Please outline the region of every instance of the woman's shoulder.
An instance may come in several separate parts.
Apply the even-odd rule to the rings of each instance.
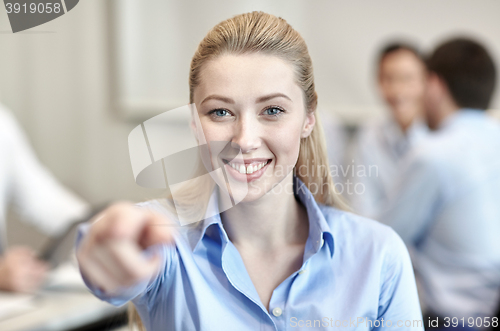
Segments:
[[[406,246],[398,234],[390,227],[375,220],[355,214],[355,213],[338,209],[334,207],[319,205],[320,208],[331,231],[335,242],[338,244],[355,248],[364,247],[372,250],[389,252],[395,250],[407,254]]]
[[[379,222],[373,219],[362,216],[350,211],[346,211],[335,207],[318,204],[319,207],[325,219],[330,227],[338,228],[339,227],[344,229],[344,230],[352,228],[354,230],[373,232],[382,232],[393,231],[390,227]]]

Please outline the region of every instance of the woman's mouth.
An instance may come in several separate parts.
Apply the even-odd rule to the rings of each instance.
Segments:
[[[269,164],[271,163],[272,159],[247,160],[241,161],[232,160],[230,161],[223,159],[223,161],[229,169],[228,168],[228,172],[236,179],[240,181],[244,181],[249,182],[258,178],[262,175]]]
[[[249,164],[245,164],[228,162],[226,163],[241,174],[251,174],[261,169],[271,161],[272,160],[267,160],[267,161]]]

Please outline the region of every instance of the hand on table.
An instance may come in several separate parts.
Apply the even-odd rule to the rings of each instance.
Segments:
[[[20,246],[8,249],[6,253],[0,257],[0,290],[13,291],[17,292],[32,293],[37,290],[45,279],[48,269],[48,265],[36,257],[36,253],[31,248]]]

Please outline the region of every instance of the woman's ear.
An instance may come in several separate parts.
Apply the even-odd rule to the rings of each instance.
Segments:
[[[302,128],[301,138],[307,138],[311,133],[313,129],[316,122],[315,115],[315,113],[313,112],[309,112],[306,117],[306,121],[305,119],[303,130]]]

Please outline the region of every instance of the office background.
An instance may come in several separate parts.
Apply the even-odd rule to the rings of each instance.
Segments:
[[[128,153],[127,136],[134,127],[149,117],[188,102],[187,77],[190,59],[198,42],[214,24],[235,14],[259,9],[284,17],[304,36],[312,55],[321,110],[333,114],[342,122],[354,124],[384,115],[384,108],[377,94],[374,73],[375,55],[380,44],[392,37],[409,38],[425,51],[447,36],[461,34],[472,35],[483,41],[500,65],[500,24],[498,20],[500,2],[493,0],[443,0],[438,2],[429,0],[328,1],[212,1],[208,2],[175,0],[83,0],[70,12],[60,18],[24,32],[12,35],[5,10],[0,9],[0,101],[12,110],[25,130],[40,160],[63,183],[92,204],[98,205],[119,199],[138,201],[156,197],[165,192],[140,188],[134,183]],[[37,246],[43,238],[20,222],[9,222],[9,237],[11,244],[20,242]],[[497,86],[492,108],[500,108],[500,86]]]

